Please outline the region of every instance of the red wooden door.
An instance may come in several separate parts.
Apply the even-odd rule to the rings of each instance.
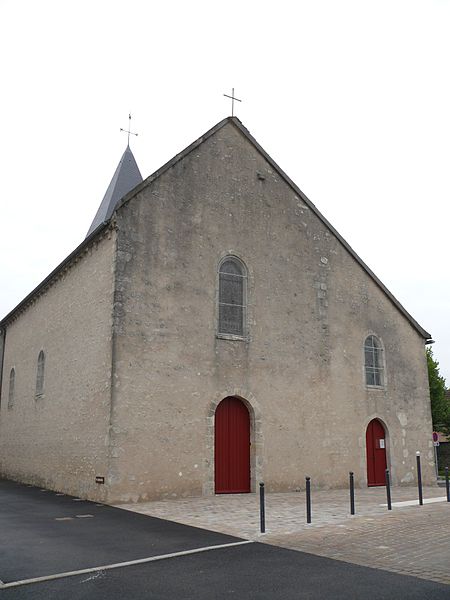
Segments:
[[[242,401],[234,397],[227,397],[218,405],[215,415],[215,493],[237,493],[250,492],[250,423],[249,412]]]
[[[379,420],[375,419],[368,424],[366,435],[367,470],[368,486],[380,486],[385,485],[385,471],[387,467],[385,431],[383,426]]]

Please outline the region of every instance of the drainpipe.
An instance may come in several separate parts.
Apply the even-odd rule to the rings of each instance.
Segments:
[[[6,328],[4,329],[0,329],[0,407],[1,405],[1,394],[2,390],[3,370],[4,358],[5,348],[6,332]]]

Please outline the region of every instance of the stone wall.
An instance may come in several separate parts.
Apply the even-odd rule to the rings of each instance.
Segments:
[[[346,486],[349,470],[354,470],[357,485],[366,486],[365,431],[371,418],[380,418],[387,428],[388,459],[395,485],[415,480],[415,450],[422,451],[425,482],[433,479],[430,412],[424,342],[416,330],[343,245],[247,139],[230,122],[144,188],[117,212],[118,244],[114,329],[114,373],[109,500],[124,501],[214,493],[214,411],[220,399],[234,394],[244,399],[250,411],[252,427],[252,488],[263,478],[268,490],[291,490],[303,486],[305,475],[311,475],[314,486]],[[241,341],[217,337],[217,267],[226,254],[238,256],[248,267],[248,293],[247,336]],[[363,343],[370,332],[382,339],[386,362],[386,385],[382,390],[365,387]]]
[[[107,476],[110,405],[112,306],[115,233],[110,231],[107,236],[91,244],[60,276],[57,280],[7,327],[4,360],[0,418],[0,472],[2,476],[85,497],[104,500],[106,487],[95,483],[95,475]],[[45,373],[43,396],[36,397],[37,360],[41,349],[45,354]],[[8,406],[9,394],[9,377],[11,368],[15,368],[15,390],[12,406]]]

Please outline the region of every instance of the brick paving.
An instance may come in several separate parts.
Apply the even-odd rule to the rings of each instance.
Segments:
[[[286,534],[269,534],[264,538],[264,542],[352,563],[432,580],[442,583],[450,584],[450,505],[445,503],[423,505],[422,507],[403,507],[375,517],[351,517],[346,524],[331,523],[325,527],[312,528],[305,531]]]
[[[296,493],[271,493],[266,495],[266,534],[260,535],[259,530],[259,500],[257,494],[222,495],[210,497],[177,499],[134,504],[120,504],[120,508],[241,537],[357,564],[450,584],[450,504],[444,501],[412,506],[394,506],[392,511],[387,511],[385,488],[356,489],[356,516],[349,516],[348,490],[312,490],[312,524],[306,524],[304,492]],[[417,499],[417,489],[412,487],[392,489],[393,503]],[[445,497],[445,489],[434,487],[424,488],[424,499]]]

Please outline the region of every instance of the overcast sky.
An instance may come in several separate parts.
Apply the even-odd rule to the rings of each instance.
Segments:
[[[413,316],[437,340],[433,348],[442,373],[450,384],[449,270],[450,128],[450,0],[264,1],[96,1],[0,0],[1,121],[0,162],[2,173],[0,257],[0,316],[4,316],[83,240],[126,145],[126,136],[118,130],[127,127],[129,110],[133,117],[132,126],[140,135],[130,143],[144,178],[231,112],[228,100],[222,96],[234,89],[243,102],[237,106],[237,116]]]

